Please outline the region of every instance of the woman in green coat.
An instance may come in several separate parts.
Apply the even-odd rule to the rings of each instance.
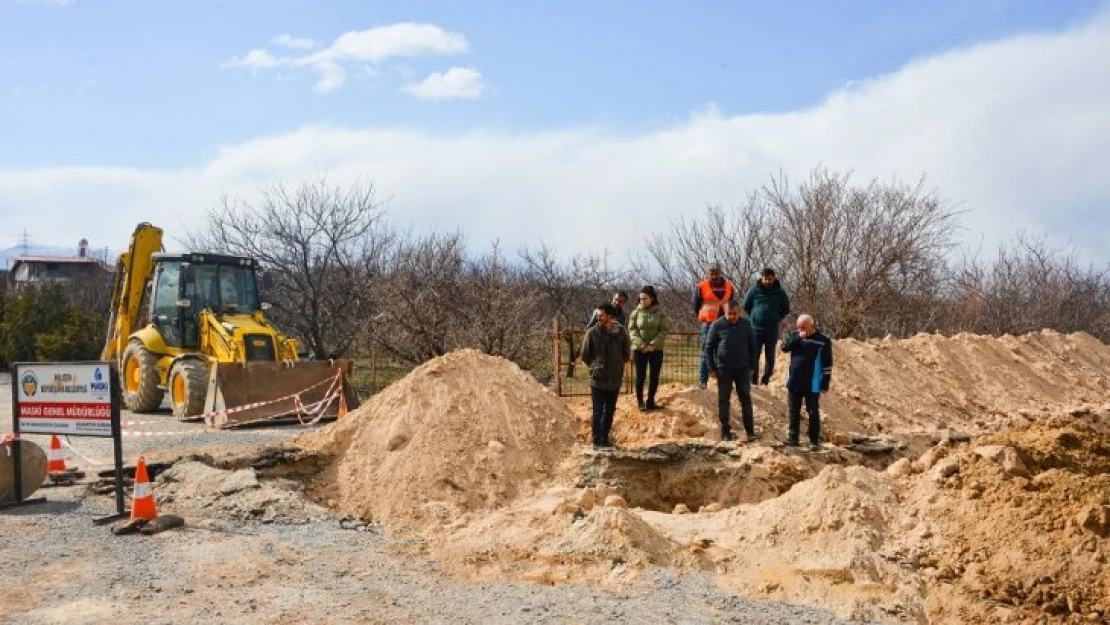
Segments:
[[[659,382],[663,358],[663,348],[670,325],[669,319],[658,302],[656,291],[652,285],[642,287],[638,297],[638,306],[629,316],[628,329],[632,344],[635,373],[635,386],[638,405],[641,411],[657,409],[655,397]],[[646,403],[644,399],[645,372],[648,378],[648,391]]]

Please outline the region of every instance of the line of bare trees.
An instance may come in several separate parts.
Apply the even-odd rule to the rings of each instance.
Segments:
[[[225,196],[209,214],[208,225],[184,239],[188,248],[248,255],[257,258],[266,273],[264,298],[272,304],[274,321],[299,337],[319,358],[377,351],[400,363],[414,364],[462,347],[473,347],[530,366],[549,357],[542,338],[556,316],[565,324],[583,324],[594,305],[617,289],[633,291],[641,284],[655,284],[678,327],[694,327],[689,305],[691,290],[711,262],[719,262],[741,290],[749,286],[761,267],[773,266],[791,294],[795,309],[810,312],[837,337],[906,336],[921,332],[1019,333],[1045,328],[1087,332],[1110,342],[1110,273],[1080,264],[1072,253],[1024,235],[989,256],[959,251],[955,243],[960,214],[923,183],[872,180],[858,184],[850,176],[818,168],[797,185],[779,175],[732,209],[712,205],[697,215],[680,217],[647,240],[644,254],[618,265],[603,254],[563,256],[543,243],[508,253],[496,243],[475,250],[461,232],[403,232],[388,223],[385,205],[370,182],[339,187],[321,179],[294,187],[270,186],[253,203]]]

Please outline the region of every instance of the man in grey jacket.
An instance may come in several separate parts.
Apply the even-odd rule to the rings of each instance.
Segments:
[[[613,449],[609,436],[620,390],[624,377],[625,364],[631,359],[631,343],[627,330],[614,319],[616,309],[612,304],[606,303],[596,307],[597,324],[585,332],[581,350],[581,359],[589,367],[592,405],[591,431],[594,449]]]
[[[751,369],[757,358],[757,345],[755,335],[750,322],[741,316],[741,305],[733,300],[725,303],[725,317],[716,320],[710,327],[705,345],[705,356],[709,363],[711,376],[717,379],[718,393],[718,411],[721,439],[727,441],[732,440],[730,424],[730,402],[732,389],[734,385],[742,408],[742,421],[749,442],[756,440],[751,392]]]

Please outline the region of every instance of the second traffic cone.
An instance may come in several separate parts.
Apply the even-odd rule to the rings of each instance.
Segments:
[[[47,469],[48,473],[59,472],[63,472],[68,471],[65,462],[65,454],[58,436],[52,435],[47,456],[48,460]]]
[[[145,458],[140,456],[137,461],[135,473],[134,488],[132,498],[131,519],[142,519],[151,520],[157,517],[156,507],[151,486],[149,480]]]
[[[348,408],[346,400],[344,391],[341,384],[339,395],[340,393],[338,412],[338,417],[344,417],[348,412]]]

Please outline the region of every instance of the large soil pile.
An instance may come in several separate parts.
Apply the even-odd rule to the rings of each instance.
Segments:
[[[473,350],[461,350],[425,363],[358,409],[325,429],[301,438],[300,444],[335,455],[336,461],[311,485],[311,496],[347,514],[383,522],[394,531],[448,523],[467,512],[500,507],[550,480],[573,447],[576,423],[560,399],[511,362]]]

